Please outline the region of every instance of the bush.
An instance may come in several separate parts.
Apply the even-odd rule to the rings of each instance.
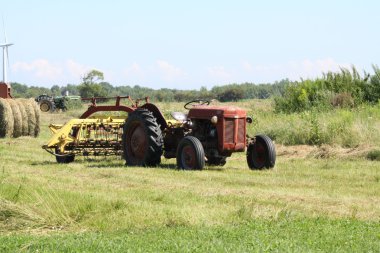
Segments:
[[[80,109],[84,106],[83,105],[80,99],[76,100],[69,100],[65,101],[65,104],[68,110],[79,109]]]
[[[314,80],[301,80],[301,82],[294,82],[287,85],[283,97],[279,97],[275,99],[275,111],[289,113],[305,111],[314,108],[325,110],[334,107],[338,107],[349,108],[360,105],[364,102],[376,102],[380,97],[380,70],[374,66],[375,73],[370,79],[365,73],[366,78],[362,78],[354,67],[350,70],[342,68],[339,73],[329,72],[322,77]]]
[[[353,108],[355,104],[354,100],[350,93],[346,92],[341,93],[337,94],[332,98],[331,103],[333,107],[346,108]]]

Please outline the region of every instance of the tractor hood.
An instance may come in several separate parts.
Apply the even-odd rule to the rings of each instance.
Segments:
[[[209,106],[204,105],[200,106],[195,106],[189,110],[188,117],[190,119],[209,119],[214,116],[226,118],[241,118],[246,117],[246,111],[238,107],[232,106]]]

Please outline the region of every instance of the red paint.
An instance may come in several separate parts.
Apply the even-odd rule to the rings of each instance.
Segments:
[[[93,114],[97,112],[108,111],[123,111],[128,113],[133,111],[137,108],[133,103],[133,102],[130,97],[131,96],[118,96],[116,97],[103,97],[83,98],[80,100],[85,101],[91,101],[91,105],[89,107],[86,112],[83,113],[80,117],[80,119],[84,119],[87,118]],[[103,105],[99,106],[96,104],[97,100],[104,100],[106,99],[116,99],[115,105]],[[122,105],[120,105],[120,100],[124,98],[128,99],[132,102],[132,106],[131,107]]]
[[[0,98],[12,98],[11,94],[11,90],[10,86],[3,82],[0,82]]]
[[[216,116],[218,117],[218,121],[216,126],[218,134],[218,146],[219,152],[230,151],[244,151],[246,144],[246,111],[240,108],[232,106],[211,106],[203,105],[201,106],[195,106],[189,110],[188,118],[196,120],[199,119],[204,119],[211,120],[211,117]]]

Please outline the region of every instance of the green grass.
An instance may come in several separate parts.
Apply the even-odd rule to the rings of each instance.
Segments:
[[[322,218],[316,219],[305,218],[297,219],[283,215],[274,220],[267,220],[259,219],[239,225],[229,225],[208,227],[204,226],[196,227],[181,226],[169,227],[151,228],[144,230],[128,230],[109,233],[99,232],[76,233],[72,234],[60,233],[39,236],[21,235],[0,237],[0,250],[12,252],[20,250],[34,252],[161,252],[274,252],[378,252],[380,245],[380,233],[376,234],[380,227],[379,223],[369,222],[360,222],[353,220],[337,220],[333,221]]]
[[[180,171],[175,168],[175,160],[164,160],[159,168],[136,168],[124,166],[124,161],[115,157],[88,159],[78,158],[73,164],[56,164],[54,157],[42,150],[41,146],[46,143],[50,135],[46,125],[50,123],[62,123],[81,111],[72,111],[68,114],[43,114],[41,136],[37,138],[23,137],[15,139],[0,139],[0,251],[61,252],[87,251],[92,252],[150,252],[154,251],[197,252],[307,251],[318,252],[378,252],[380,247],[380,177],[379,162],[369,160],[364,157],[354,156],[344,159],[338,157],[325,159],[279,156],[274,170],[249,171],[244,154],[234,154],[224,167],[208,167],[202,171]],[[271,114],[261,103],[246,101],[241,106],[254,106],[263,113]],[[170,110],[170,105],[164,105],[165,112]],[[180,110],[180,105],[174,104],[174,110]]]

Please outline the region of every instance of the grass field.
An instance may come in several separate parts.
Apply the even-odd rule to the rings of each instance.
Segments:
[[[73,164],[56,164],[54,157],[40,149],[50,137],[47,124],[63,122],[79,114],[79,110],[61,114],[43,114],[40,138],[22,137],[15,139],[0,139],[0,252],[7,252],[129,252],[260,252],[264,251],[295,252],[380,252],[380,162],[364,159],[367,151],[379,148],[378,135],[366,143],[360,136],[355,147],[315,147],[305,146],[289,147],[278,145],[278,157],[275,169],[262,171],[250,171],[246,164],[244,154],[234,154],[224,167],[208,167],[202,171],[180,171],[175,168],[175,160],[164,160],[160,168],[137,168],[124,166],[124,161],[115,157],[88,159],[79,158]],[[260,112],[255,126],[263,132],[265,121],[272,132],[276,120],[296,121],[298,116],[273,115],[267,102],[240,102],[240,106]],[[362,115],[350,121],[355,129],[362,124],[366,124]],[[180,104],[160,105],[166,114],[173,108],[180,110]],[[377,119],[369,128],[368,133],[376,134]],[[371,109],[376,116],[376,109]],[[321,120],[329,117],[320,116]]]

